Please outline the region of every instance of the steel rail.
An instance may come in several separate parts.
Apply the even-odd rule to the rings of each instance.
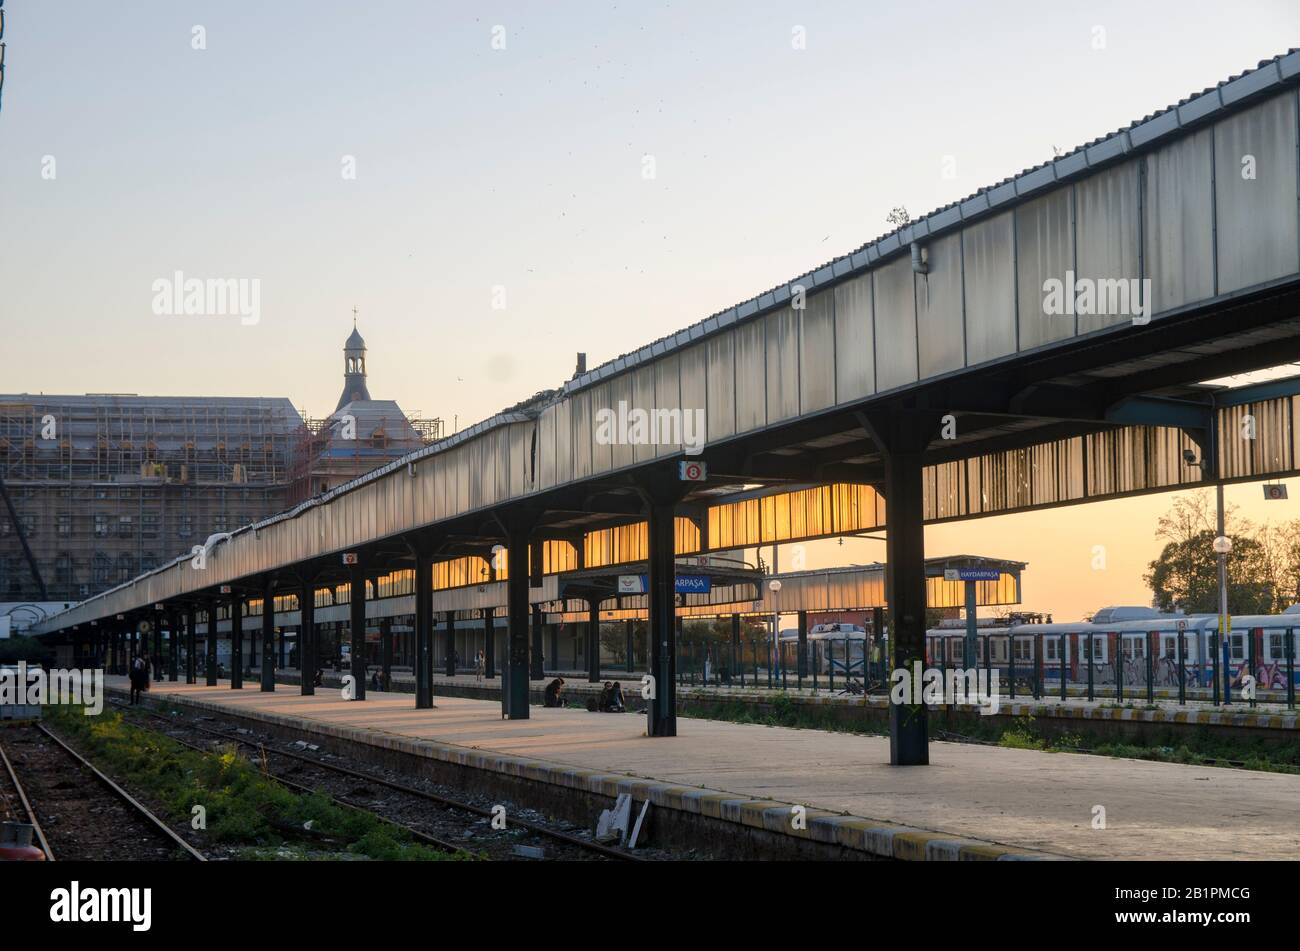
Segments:
[[[208,858],[195,849],[183,838],[145,806],[44,725],[36,724],[37,728],[54,742],[82,766],[89,770],[120,799],[126,802],[161,833],[184,852],[188,858],[195,861],[206,862]]]
[[[15,790],[22,807],[26,814],[35,836],[48,861],[55,861],[54,853],[45,836],[36,814],[14,769],[2,745],[0,745],[0,759]]]

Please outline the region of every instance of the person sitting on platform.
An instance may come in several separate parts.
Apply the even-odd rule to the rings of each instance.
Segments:
[[[548,684],[544,692],[544,707],[559,707],[563,706],[563,702],[561,698],[561,694],[564,683],[563,679],[557,677]]]
[[[608,708],[610,712],[625,712],[626,708],[624,695],[619,681],[613,681],[610,685],[609,706]]]
[[[380,675],[379,671],[376,669],[372,675],[370,685],[372,689],[378,691],[382,689]]]
[[[315,671],[313,681],[315,686],[323,686],[323,668],[317,667]]]

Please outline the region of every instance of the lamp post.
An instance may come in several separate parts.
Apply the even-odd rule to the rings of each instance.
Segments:
[[[775,662],[775,669],[779,676],[781,665],[779,634],[779,612],[777,608],[777,596],[782,587],[782,582],[778,579],[771,579],[768,586],[773,595],[773,646]]]
[[[1212,547],[1216,554],[1217,565],[1218,601],[1219,614],[1218,625],[1219,636],[1215,645],[1216,661],[1218,653],[1222,651],[1229,635],[1229,626],[1226,563],[1227,556],[1232,550],[1231,539],[1226,536],[1224,489],[1222,481],[1216,483],[1216,535]],[[1188,466],[1201,468],[1203,476],[1206,470],[1205,459],[1197,460],[1194,452],[1190,449],[1183,449],[1183,459]]]

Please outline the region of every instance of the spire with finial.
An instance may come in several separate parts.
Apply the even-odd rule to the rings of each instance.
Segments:
[[[356,400],[371,400],[367,386],[365,360],[366,345],[357,328],[357,308],[354,304],[353,310],[354,327],[344,346],[345,368],[345,379],[343,391],[335,411],[339,411],[347,404]]]

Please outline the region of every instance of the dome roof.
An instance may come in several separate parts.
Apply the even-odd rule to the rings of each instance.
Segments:
[[[349,350],[358,349],[365,349],[365,342],[354,325],[353,331],[345,343],[345,349]]]

